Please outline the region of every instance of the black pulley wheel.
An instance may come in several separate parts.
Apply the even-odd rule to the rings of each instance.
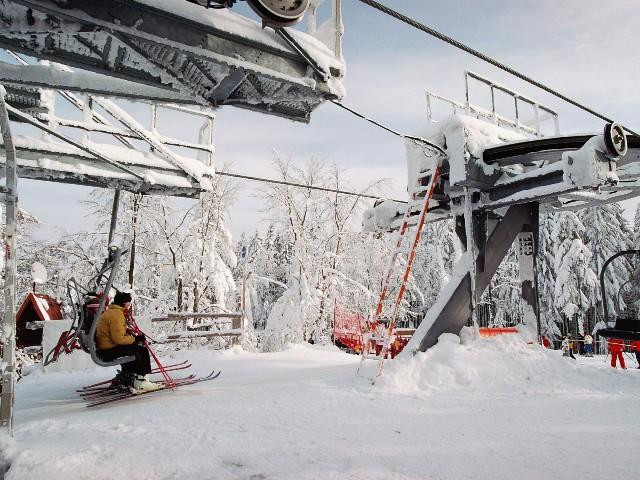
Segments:
[[[608,123],[605,125],[604,138],[606,147],[610,154],[616,157],[624,156],[627,152],[628,146],[626,135],[622,126],[617,123]]]
[[[301,20],[309,5],[309,0],[246,0],[251,7],[263,20],[267,24],[275,28],[290,26],[296,24]]]

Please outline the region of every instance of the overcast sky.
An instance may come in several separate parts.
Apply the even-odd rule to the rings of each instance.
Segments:
[[[590,0],[550,1],[386,0],[390,6],[487,54],[636,130],[640,129],[640,64],[637,51],[640,44],[638,3],[632,0],[609,2]],[[425,94],[427,89],[461,100],[464,96],[463,71],[467,69],[500,82],[549,106],[559,112],[561,133],[602,131],[603,122],[466,54],[373,9],[356,0],[343,0],[345,30],[344,51],[347,63],[346,104],[398,130],[409,133],[421,133],[427,128]],[[406,192],[404,147],[398,138],[349,114],[329,103],[314,111],[310,124],[306,125],[230,107],[218,110],[215,129],[217,165],[230,164],[234,172],[271,176],[270,163],[274,151],[299,161],[316,155],[345,169],[355,188],[382,177],[394,179],[389,196],[399,198]],[[85,188],[24,180],[20,182],[20,205],[41,219],[48,233],[54,225],[74,232],[87,224],[80,201],[85,199],[89,190]],[[259,185],[247,182],[242,184],[242,197],[230,212],[229,225],[234,236],[258,228],[260,204],[251,195]]]

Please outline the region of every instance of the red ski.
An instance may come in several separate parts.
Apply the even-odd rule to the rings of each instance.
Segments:
[[[84,392],[90,390],[101,390],[104,388],[110,388],[105,386],[112,383],[115,379],[111,379],[103,381],[94,384],[88,385],[76,390],[76,392]],[[182,362],[164,367],[165,371],[177,371],[186,369],[191,367],[193,365],[186,360]],[[160,368],[155,368],[151,370],[151,374],[155,374],[160,373]]]
[[[192,379],[190,380],[176,381],[169,387],[162,389],[139,393],[139,394],[124,392],[120,395],[112,396],[106,399],[99,400],[86,405],[88,408],[103,405],[110,403],[135,397],[138,397],[177,388],[184,386],[191,385],[217,379],[222,372],[213,370],[208,376]]]

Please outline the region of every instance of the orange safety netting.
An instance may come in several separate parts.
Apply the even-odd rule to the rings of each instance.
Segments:
[[[519,333],[516,327],[504,327],[500,328],[496,327],[483,327],[478,329],[481,336],[486,337],[495,336],[505,334]]]
[[[347,311],[342,308],[334,301],[334,310],[333,333],[334,342],[340,346],[340,344],[355,352],[361,352],[363,345],[363,331],[366,330],[366,322],[360,313]]]

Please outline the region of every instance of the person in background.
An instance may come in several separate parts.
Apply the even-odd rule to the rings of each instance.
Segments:
[[[584,337],[584,352],[585,356],[589,357],[593,357],[593,338],[588,332]]]
[[[111,361],[121,357],[134,356],[134,360],[121,365],[122,370],[119,376],[123,386],[127,387],[132,393],[137,394],[160,389],[164,386],[147,380],[151,370],[149,351],[144,345],[145,339],[143,334],[135,336],[128,334],[125,313],[130,307],[133,298],[130,293],[117,291],[113,301],[99,318],[95,337],[97,353],[104,361]]]
[[[623,352],[625,348],[625,344],[623,339],[615,338],[610,338],[607,340],[609,349],[611,356],[611,367],[616,368],[616,359],[619,359],[621,368],[626,370],[625,360],[624,362]]]
[[[638,363],[638,367],[636,368],[640,369],[640,340],[636,340],[631,343],[631,347],[632,351],[635,351],[636,360]]]
[[[543,347],[548,349],[552,347],[551,342],[547,336],[542,336],[541,338]]]
[[[571,357],[575,360],[576,359],[572,351],[572,343],[569,336],[565,336],[562,341],[561,346],[563,354],[563,356]]]

